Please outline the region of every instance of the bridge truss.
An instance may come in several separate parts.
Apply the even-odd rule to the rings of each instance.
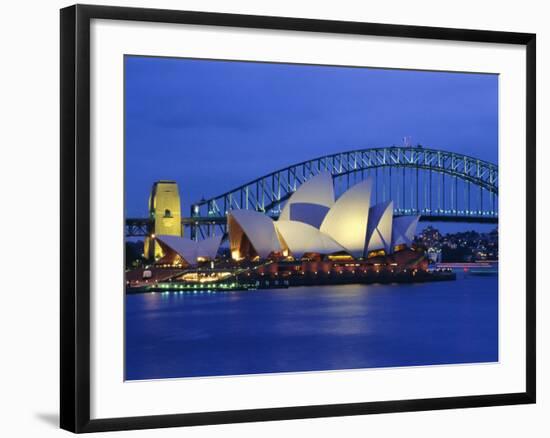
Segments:
[[[498,166],[489,162],[461,154],[417,146],[413,147],[389,147],[354,150],[316,158],[281,169],[247,183],[220,195],[191,205],[191,216],[182,220],[186,235],[196,239],[226,232],[226,213],[234,209],[250,209],[265,213],[277,218],[284,203],[303,182],[322,172],[330,172],[333,177],[337,196],[363,179],[370,177],[374,179],[373,198],[374,203],[394,200],[394,215],[420,215],[422,220],[431,221],[477,222],[498,223]],[[127,223],[127,234],[141,231],[134,219]]]

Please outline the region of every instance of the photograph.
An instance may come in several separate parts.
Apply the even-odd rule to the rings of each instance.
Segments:
[[[348,370],[394,367],[458,366],[499,362],[499,235],[498,231],[499,79],[498,73],[438,71],[150,56],[124,55],[124,261],[125,377],[126,381]]]

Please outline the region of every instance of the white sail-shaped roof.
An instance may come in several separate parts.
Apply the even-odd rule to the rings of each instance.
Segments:
[[[232,210],[228,216],[228,228],[231,252],[240,251],[242,240],[245,235],[257,254],[262,258],[267,258],[271,252],[281,252],[281,247],[275,229],[273,220],[266,214],[250,210]]]
[[[345,251],[345,249],[331,238],[320,231],[316,228],[306,223],[294,221],[278,221],[274,223],[283,243],[284,247],[285,245],[295,258],[300,258],[306,253],[318,253],[323,255],[327,255]]]
[[[192,265],[196,264],[197,254],[197,242],[187,238],[178,236],[168,235],[157,235],[156,239],[163,243],[171,249],[182,257],[187,263]]]
[[[215,258],[217,254],[223,235],[217,235],[219,236],[214,236],[197,242],[198,245],[197,250],[197,258],[200,257],[206,258],[211,260]]]
[[[334,189],[332,177],[329,172],[322,172],[301,184],[295,192],[291,196],[286,203],[280,214],[279,220],[291,220],[291,208],[292,204],[299,203],[316,204],[330,208],[334,203]]]
[[[416,229],[420,216],[401,216],[393,219],[392,242],[392,247],[403,244],[409,246],[412,244],[415,235]]]
[[[369,213],[369,220],[367,228],[366,242],[365,247],[366,248],[365,257],[369,252],[377,250],[384,250],[388,255],[392,250],[392,233],[393,211],[393,204],[392,200],[387,202],[378,204],[370,208]]]
[[[329,207],[323,205],[307,203],[293,203],[290,207],[290,220],[295,221],[302,222],[313,226],[318,229],[319,229],[325,217],[329,210]]]
[[[223,236],[215,236],[199,241],[195,241],[184,237],[167,235],[160,235],[155,237],[160,241],[182,257],[189,265],[195,265],[199,257],[210,259],[214,259],[216,256]]]
[[[372,188],[372,179],[370,178],[355,185],[345,192],[336,202],[328,212],[319,230],[328,235],[342,246],[351,255],[358,258],[363,256],[367,231],[367,226],[369,218],[370,201]]]

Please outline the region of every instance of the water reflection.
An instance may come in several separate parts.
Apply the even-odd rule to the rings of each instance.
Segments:
[[[126,299],[126,348],[127,378],[136,379],[342,369],[354,368],[498,361],[498,279],[494,277],[465,277],[456,282],[403,285],[361,285],[323,286],[241,292],[233,291],[222,292],[202,291],[129,295]]]

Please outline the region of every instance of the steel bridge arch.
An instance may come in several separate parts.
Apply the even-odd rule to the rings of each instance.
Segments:
[[[328,171],[336,178],[364,171],[382,168],[405,168],[428,171],[457,178],[480,187],[496,197],[498,196],[498,166],[490,162],[462,154],[418,146],[414,147],[383,147],[359,149],[327,155],[300,162],[275,171],[237,187],[218,196],[193,204],[191,208],[191,217],[222,217],[230,210],[243,208],[268,213],[290,197],[300,184],[321,172]]]

